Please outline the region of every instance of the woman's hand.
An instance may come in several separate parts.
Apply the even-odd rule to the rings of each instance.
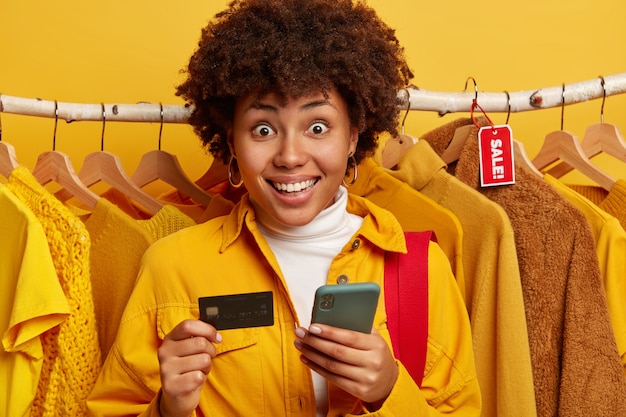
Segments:
[[[160,403],[160,414],[168,417],[189,416],[197,407],[202,387],[211,369],[211,363],[216,354],[214,343],[221,343],[221,337],[213,326],[198,320],[185,320],[176,326],[165,338],[158,351],[162,389]]]
[[[367,403],[380,405],[387,397],[391,391],[398,376],[398,369],[391,351],[383,338],[373,329],[371,335],[320,324],[312,324],[308,331],[303,328],[296,329],[296,347],[302,353],[301,360],[314,371],[322,375],[328,380],[345,391]]]

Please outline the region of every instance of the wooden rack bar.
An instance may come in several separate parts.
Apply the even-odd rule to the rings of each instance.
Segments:
[[[487,112],[512,113],[550,108],[573,104],[604,97],[626,93],[626,72],[603,77],[604,87],[601,77],[560,86],[514,92],[486,92],[477,91],[451,92],[441,92],[425,90],[412,87],[399,91],[398,96],[404,102],[403,109],[409,105],[408,110],[433,111],[441,115],[460,112],[469,112],[473,99],[477,99],[478,104]],[[105,115],[106,121],[141,122],[186,123],[191,112],[191,108],[181,105],[162,105],[162,113],[160,103],[114,104],[87,104],[51,101],[35,98],[25,98],[6,95],[0,95],[0,112],[40,117],[55,118],[68,122],[83,121],[102,121]]]

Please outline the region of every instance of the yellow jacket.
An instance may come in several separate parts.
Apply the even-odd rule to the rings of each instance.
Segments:
[[[230,214],[181,231],[156,242],[146,253],[136,286],[125,311],[116,340],[88,402],[88,406],[93,415],[158,415],[159,369],[156,351],[165,335],[184,319],[198,317],[197,299],[202,296],[273,290],[274,298],[274,326],[220,331],[224,340],[217,346],[217,355],[202,393],[197,415],[212,416],[315,416],[315,403],[310,370],[299,361],[299,353],[293,345],[298,320],[286,285],[276,259],[258,230],[253,210],[246,195]],[[424,380],[420,390],[400,363],[396,385],[380,410],[369,415],[414,417],[444,414],[454,416],[480,416],[481,399],[474,364],[469,323],[464,304],[444,253],[434,242],[429,248],[429,339]],[[383,287],[384,250],[407,251],[402,230],[392,214],[359,197],[349,196],[348,210],[365,218],[362,227],[331,264],[327,282],[336,283],[338,275],[347,275],[350,282],[375,281]],[[329,416],[368,415],[358,400],[329,384]],[[374,324],[379,333],[389,342],[383,298],[381,297]]]

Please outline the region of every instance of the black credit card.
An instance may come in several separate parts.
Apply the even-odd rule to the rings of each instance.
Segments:
[[[202,297],[198,299],[199,303],[200,319],[212,325],[218,330],[223,330],[253,327],[270,326],[274,324],[273,309],[273,294],[270,290],[266,292],[262,292],[239,294],[220,296]]]

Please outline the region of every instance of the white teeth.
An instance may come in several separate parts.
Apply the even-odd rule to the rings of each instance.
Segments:
[[[276,190],[288,192],[286,193],[298,192],[309,189],[315,184],[315,180],[307,180],[302,182],[294,183],[287,183],[289,184],[282,183],[278,183],[274,182],[273,185]]]

